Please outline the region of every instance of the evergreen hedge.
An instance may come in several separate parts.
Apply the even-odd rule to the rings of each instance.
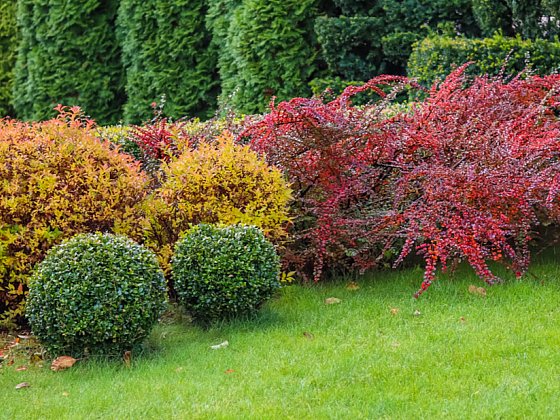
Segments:
[[[165,114],[175,119],[186,116],[204,119],[212,115],[217,105],[217,97],[219,93],[219,79],[217,69],[217,61],[218,57],[216,45],[211,43],[211,32],[206,29],[205,16],[207,12],[206,0],[174,0],[163,2],[156,0],[123,0],[120,7],[118,20],[119,36],[123,50],[123,62],[127,70],[126,83],[126,90],[128,98],[124,111],[125,123],[139,123],[154,116],[150,104],[158,101],[162,94],[166,94]]]
[[[12,106],[13,70],[16,60],[16,51],[18,36],[18,31],[16,25],[16,20],[17,0],[0,0],[0,118],[7,116],[15,117],[16,116]]]
[[[314,22],[319,12],[319,0],[245,0],[241,2],[234,0],[210,0],[211,4],[208,25],[213,31],[215,41],[220,51],[219,64],[223,95],[231,95],[235,90],[239,89],[231,100],[242,113],[255,113],[264,111],[273,95],[277,97],[278,101],[287,100],[297,96],[308,96],[312,93],[307,83],[317,76],[319,47],[313,30]]]
[[[21,39],[15,71],[14,106],[20,118],[27,120],[41,120],[48,119],[57,113],[53,109],[58,103],[65,105],[78,105],[101,125],[117,124],[122,117],[122,108],[125,99],[124,90],[124,73],[120,58],[120,52],[115,33],[115,20],[120,0],[101,0],[94,2],[83,0],[77,0],[70,2],[63,0],[49,0],[48,4],[38,0],[20,0],[17,17],[21,32]]]
[[[509,38],[496,33],[492,38],[482,39],[469,39],[462,37],[432,36],[415,45],[413,53],[408,64],[408,76],[416,78],[421,85],[428,87],[437,79],[442,79],[452,71],[455,65],[461,65],[469,61],[477,62],[467,68],[466,75],[481,75],[488,74],[492,76],[498,75],[508,55],[512,51],[505,69],[505,74],[516,74],[522,71],[529,65],[533,72],[540,75],[550,74],[560,67],[560,43],[557,38],[552,42],[544,40],[523,41],[520,36]]]

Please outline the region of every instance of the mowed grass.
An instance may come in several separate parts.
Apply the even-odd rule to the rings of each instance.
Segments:
[[[306,287],[294,286],[283,289],[278,298],[267,305],[255,320],[239,320],[204,331],[185,322],[159,326],[148,341],[151,348],[133,359],[131,367],[127,369],[122,361],[93,359],[77,362],[71,370],[53,373],[48,366],[15,372],[17,365],[3,368],[0,377],[0,413],[7,419],[381,419],[560,419],[560,269],[553,254],[531,266],[536,278],[529,276],[489,288],[487,297],[468,295],[468,285],[484,286],[469,267],[462,267],[451,283],[445,275],[418,300],[412,298],[422,279],[422,269],[386,271],[356,279],[360,290],[347,290],[345,280]],[[218,350],[208,348],[227,339],[230,347]],[[330,297],[340,298],[342,303],[326,306],[323,302]],[[17,390],[15,385],[27,381],[31,387]],[[303,335],[304,330],[312,335],[312,340]]]

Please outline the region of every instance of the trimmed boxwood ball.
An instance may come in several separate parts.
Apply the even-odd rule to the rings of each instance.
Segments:
[[[179,299],[196,320],[206,322],[227,318],[239,314],[250,314],[255,312],[261,304],[271,298],[275,291],[280,287],[279,276],[280,260],[273,245],[267,241],[261,230],[254,226],[242,225],[219,226],[204,224],[200,224],[186,231],[176,245],[172,265],[172,274]]]
[[[30,280],[26,312],[33,333],[48,350],[57,353],[64,351],[80,355],[87,348],[90,353],[118,354],[136,347],[150,332],[165,309],[166,289],[164,276],[153,253],[128,238],[116,235],[98,233],[77,235],[50,250],[47,256]]]

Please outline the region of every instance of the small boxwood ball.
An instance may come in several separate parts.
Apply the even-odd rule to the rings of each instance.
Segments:
[[[26,312],[33,333],[48,350],[57,353],[64,352],[80,354],[87,348],[91,353],[118,354],[135,348],[150,332],[165,309],[166,295],[165,279],[154,255],[142,246],[125,237],[108,234],[80,234],[51,249],[30,280]]]
[[[262,303],[268,300],[280,286],[279,277],[279,258],[273,245],[266,240],[261,230],[253,226],[242,225],[220,226],[201,224],[185,232],[176,245],[172,265],[172,274],[179,299],[195,319],[205,322],[228,318],[234,315],[254,313]]]

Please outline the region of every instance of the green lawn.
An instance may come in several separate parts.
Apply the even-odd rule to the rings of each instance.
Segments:
[[[16,365],[3,368],[0,378],[0,411],[4,419],[386,419],[560,419],[560,271],[553,254],[533,266],[532,271],[539,279],[530,276],[489,288],[487,297],[471,296],[467,291],[469,284],[484,285],[464,266],[451,283],[445,275],[418,300],[412,298],[422,279],[421,269],[382,272],[357,280],[360,290],[348,291],[343,282],[306,287],[292,286],[284,289],[278,299],[268,304],[257,319],[221,325],[205,332],[184,322],[158,326],[148,342],[153,349],[134,359],[130,370],[120,361],[87,360],[78,362],[70,371],[52,372],[48,366],[15,372]],[[215,351],[208,347],[229,339],[229,347]],[[323,302],[330,297],[340,298],[342,303],[326,306]],[[19,382],[28,382],[32,387],[18,390],[13,389]],[[303,336],[303,330],[313,335],[313,340]]]

